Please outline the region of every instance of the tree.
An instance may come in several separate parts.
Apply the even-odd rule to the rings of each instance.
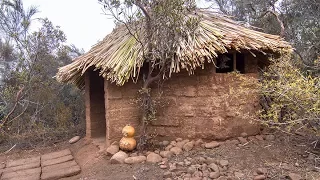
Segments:
[[[119,26],[125,26],[127,29],[137,42],[139,42],[143,51],[143,71],[142,69],[143,83],[142,88],[140,91],[141,96],[142,118],[142,126],[140,140],[138,146],[141,150],[145,144],[146,146],[147,138],[147,126],[151,120],[155,119],[155,113],[154,102],[151,97],[151,86],[154,82],[159,81],[170,76],[170,63],[177,51],[177,44],[182,41],[192,41],[194,33],[199,21],[199,17],[195,15],[190,17],[192,13],[196,14],[195,10],[196,5],[194,0],[158,0],[154,1],[140,0],[127,0],[123,1],[117,0],[98,0],[103,6],[106,14],[111,15]]]
[[[53,25],[47,18],[42,18],[34,19],[33,16],[38,11],[33,6],[26,11],[21,0],[9,0],[7,1],[0,1],[0,33],[2,42],[0,45],[1,60],[7,67],[2,84],[0,88],[0,129],[1,135],[14,136],[25,134],[32,136],[39,136],[35,140],[43,138],[41,134],[51,132],[60,132],[65,133],[67,129],[82,123],[83,107],[82,97],[79,91],[72,87],[67,85],[61,86],[54,78],[58,67],[68,64],[76,56],[80,55],[81,51],[74,46],[69,46],[65,45],[66,37],[62,30],[58,27]],[[29,28],[34,20],[38,21],[41,25],[38,30],[31,32]],[[48,138],[54,138],[49,136]]]

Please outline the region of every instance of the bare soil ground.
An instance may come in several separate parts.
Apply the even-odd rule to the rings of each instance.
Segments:
[[[213,149],[195,148],[191,151],[173,157],[169,159],[169,163],[176,163],[183,162],[185,158],[199,159],[200,157],[217,159],[218,160],[227,160],[229,163],[228,168],[220,177],[220,179],[252,179],[257,176],[256,171],[259,168],[267,168],[266,179],[279,180],[284,180],[289,179],[289,173],[294,173],[300,175],[302,179],[311,180],[320,180],[320,150],[315,148],[315,139],[309,138],[304,136],[296,135],[276,134],[275,140],[266,140],[260,141],[256,139],[252,139],[248,138],[248,143],[244,144],[227,143],[223,143],[218,147]],[[128,180],[132,179],[147,180],[153,180],[170,178],[173,179],[182,179],[187,172],[187,167],[178,168],[180,172],[171,173],[168,169],[161,169],[158,164],[151,164],[147,163],[130,165],[124,164],[110,164],[109,159],[111,159],[102,152],[99,152],[99,148],[90,141],[84,138],[76,143],[71,145],[65,142],[50,146],[28,150],[12,150],[9,154],[0,153],[0,163],[10,159],[16,159],[32,157],[38,155],[69,148],[72,152],[76,160],[81,167],[82,171],[79,175],[64,179],[101,180]],[[235,177],[235,173],[244,175],[239,178]],[[172,174],[168,177],[164,177],[168,172]]]

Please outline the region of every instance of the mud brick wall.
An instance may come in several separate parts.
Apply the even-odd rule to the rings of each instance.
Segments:
[[[215,68],[213,64],[206,64],[204,69],[198,69],[195,74],[190,76],[185,72],[178,73],[164,83],[162,88],[153,87],[153,95],[155,98],[159,96],[159,92],[162,92],[160,103],[157,107],[157,119],[148,130],[152,133],[156,134],[160,137],[165,136],[191,138],[218,139],[224,139],[239,136],[243,131],[250,135],[259,133],[259,125],[247,119],[241,117],[237,111],[240,107],[246,112],[254,112],[258,106],[258,99],[256,96],[248,97],[246,102],[239,102],[235,99],[229,98],[230,89],[238,87],[240,83],[234,74],[220,73],[215,73]],[[130,81],[121,87],[111,84],[105,80],[105,90],[107,129],[107,142],[118,140],[122,137],[121,132],[122,128],[127,124],[134,126],[138,132],[140,127],[139,120],[141,116],[140,111],[136,102],[138,91],[141,86],[141,82],[135,84]],[[257,76],[257,59],[247,53],[245,60],[245,72],[244,76]]]

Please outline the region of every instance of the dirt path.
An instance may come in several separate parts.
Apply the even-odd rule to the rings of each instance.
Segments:
[[[100,152],[98,148],[89,141],[82,139],[78,142],[72,145],[66,143],[62,143],[54,147],[49,147],[27,151],[14,151],[7,155],[0,155],[0,162],[12,159],[25,158],[69,148],[72,152],[76,161],[81,167],[81,174],[64,179],[86,179],[117,180],[138,179],[142,180],[163,179],[211,179],[205,174],[206,166],[210,166],[209,160],[219,165],[220,171],[219,180],[253,179],[263,172],[265,179],[283,180],[290,179],[289,175],[297,175],[306,180],[320,180],[320,157],[312,146],[313,140],[297,135],[293,136],[289,136],[282,134],[277,134],[274,139],[261,140],[251,137],[246,138],[247,142],[242,144],[238,141],[232,141],[222,142],[219,147],[208,149],[200,147],[173,157],[168,160],[161,169],[158,164],[151,164],[147,163],[130,165],[124,164],[110,164],[109,157]],[[221,160],[228,163],[226,167],[220,166]],[[198,167],[192,172],[192,167]],[[202,176],[197,178],[191,176]]]

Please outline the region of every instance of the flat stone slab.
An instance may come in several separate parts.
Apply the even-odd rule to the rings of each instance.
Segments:
[[[69,149],[65,149],[65,150],[60,151],[47,154],[42,155],[41,158],[42,161],[46,161],[48,160],[57,158],[69,155],[71,155],[71,151]]]
[[[39,178],[41,173],[41,169],[39,166],[38,168],[22,170],[13,172],[4,172],[1,177],[1,179],[10,179],[14,178],[18,179],[18,177],[23,177],[22,179],[24,179],[24,177],[30,176],[35,176],[39,175]]]
[[[35,174],[33,175],[21,176],[9,178],[4,178],[6,179],[1,178],[4,180],[40,180],[40,174]]]
[[[26,164],[31,164],[36,162],[40,162],[40,156],[36,157],[34,157],[25,159],[13,160],[9,160],[6,164],[6,168],[17,166],[20,166]]]
[[[65,177],[68,177],[76,175],[80,173],[81,171],[80,167],[77,164],[76,166],[72,166],[68,168],[62,169],[60,169],[56,171],[51,171],[43,172],[41,176],[41,180],[53,180]]]
[[[72,161],[65,162],[63,163],[57,164],[46,166],[42,168],[42,173],[44,173],[52,171],[59,171],[61,169],[66,169],[70,167],[78,165],[76,162],[77,161],[72,160]]]
[[[41,162],[41,166],[43,167],[51,165],[58,164],[69,161],[73,160],[73,156],[71,155],[68,155],[60,157],[53,159],[51,159],[44,161]]]
[[[25,164],[17,166],[9,167],[4,169],[0,169],[0,172],[13,172],[22,170],[27,169],[31,169],[35,168],[40,167],[40,161],[36,162],[30,163],[29,164]]]

